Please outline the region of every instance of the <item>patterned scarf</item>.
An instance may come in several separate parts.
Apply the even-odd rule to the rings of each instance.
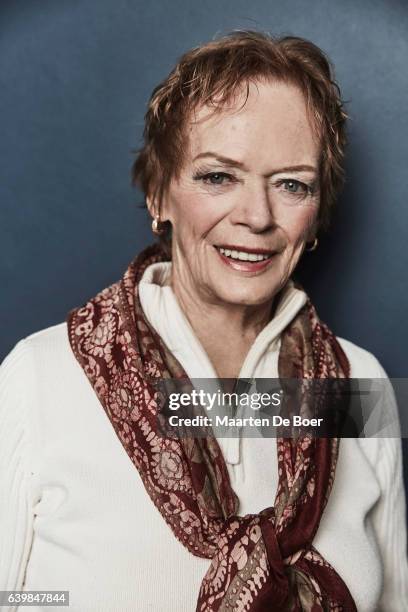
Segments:
[[[161,437],[158,431],[158,403],[157,380],[167,378],[187,378],[186,374],[145,318],[138,296],[138,283],[149,264],[169,260],[158,245],[146,249],[130,263],[122,279],[99,293],[82,307],[72,310],[68,316],[69,341],[74,353],[95,391],[117,435],[141,477],[147,492],[176,537],[195,556],[211,559],[210,566],[202,581],[195,612],[283,611],[292,612],[356,612],[356,607],[348,588],[334,569],[312,545],[319,523],[333,484],[339,446],[339,438],[277,438],[277,452],[279,481],[274,505],[256,514],[238,515],[239,501],[231,486],[225,460],[215,437],[178,439]],[[310,299],[282,333],[278,369],[280,378],[345,378],[349,376],[349,365],[346,357],[331,331],[318,318]]]

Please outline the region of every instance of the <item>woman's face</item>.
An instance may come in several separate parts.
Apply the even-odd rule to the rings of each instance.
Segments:
[[[179,291],[212,304],[225,305],[258,305],[267,303],[284,286],[295,267],[307,241],[314,238],[314,226],[319,204],[318,165],[320,149],[312,126],[308,118],[303,94],[296,87],[278,82],[260,82],[250,85],[248,99],[242,108],[244,97],[224,111],[215,113],[204,107],[197,110],[188,126],[188,144],[179,178],[172,180],[162,205],[161,218],[172,223],[173,286]]]

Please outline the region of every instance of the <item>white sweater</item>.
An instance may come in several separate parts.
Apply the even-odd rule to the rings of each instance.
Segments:
[[[65,322],[30,335],[18,343],[4,361],[0,371],[0,590],[70,590],[70,612],[194,612],[201,581],[210,561],[192,556],[177,540],[149,498],[138,473],[125,452],[94,391],[69,346]],[[313,544],[345,580],[360,612],[406,612],[408,608],[408,578],[405,513],[400,440],[394,438],[342,439],[334,486]],[[149,319],[191,378],[215,376],[214,369],[179,307],[170,287],[165,285],[171,264],[156,264],[147,268],[140,289],[142,306]],[[240,500],[239,513],[257,512],[273,503],[277,484],[276,439],[240,438],[220,441],[233,487]],[[244,362],[239,377],[276,377],[281,332],[305,302],[306,295],[289,284],[274,318],[259,335]],[[349,359],[352,377],[383,378],[386,374],[373,355],[345,340],[339,340]],[[34,605],[32,612],[44,609]]]

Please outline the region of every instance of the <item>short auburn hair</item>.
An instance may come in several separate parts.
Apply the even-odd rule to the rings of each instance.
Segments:
[[[173,177],[177,178],[183,163],[183,153],[186,149],[186,135],[185,128],[192,111],[200,106],[212,106],[214,111],[221,110],[246,86],[248,95],[248,83],[268,79],[282,81],[296,86],[303,92],[309,113],[319,138],[321,149],[319,173],[320,195],[320,206],[318,216],[318,227],[327,227],[333,205],[344,181],[344,154],[346,142],[345,126],[347,117],[330,61],[322,50],[310,41],[295,36],[274,37],[268,34],[255,31],[236,31],[194,48],[183,55],[168,76],[153,90],[145,117],[144,145],[138,153],[132,168],[132,183],[141,188],[144,193],[160,203],[165,191]]]

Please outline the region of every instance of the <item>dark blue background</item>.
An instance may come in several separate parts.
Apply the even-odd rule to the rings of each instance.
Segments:
[[[139,147],[147,99],[153,87],[166,75],[182,51],[234,28],[264,29],[276,34],[293,34],[307,37],[323,48],[333,60],[351,116],[347,187],[341,197],[332,232],[321,240],[319,249],[301,264],[301,276],[321,315],[337,334],[351,340],[374,353],[392,377],[408,377],[407,357],[408,269],[408,192],[407,188],[408,132],[407,98],[408,94],[408,4],[396,1],[260,0],[177,0],[154,2],[127,0],[2,0],[0,7],[0,244],[1,328],[0,359],[23,336],[63,320],[67,312],[119,278],[132,257],[152,239],[146,211],[137,207],[143,198],[129,186],[132,149]]]

